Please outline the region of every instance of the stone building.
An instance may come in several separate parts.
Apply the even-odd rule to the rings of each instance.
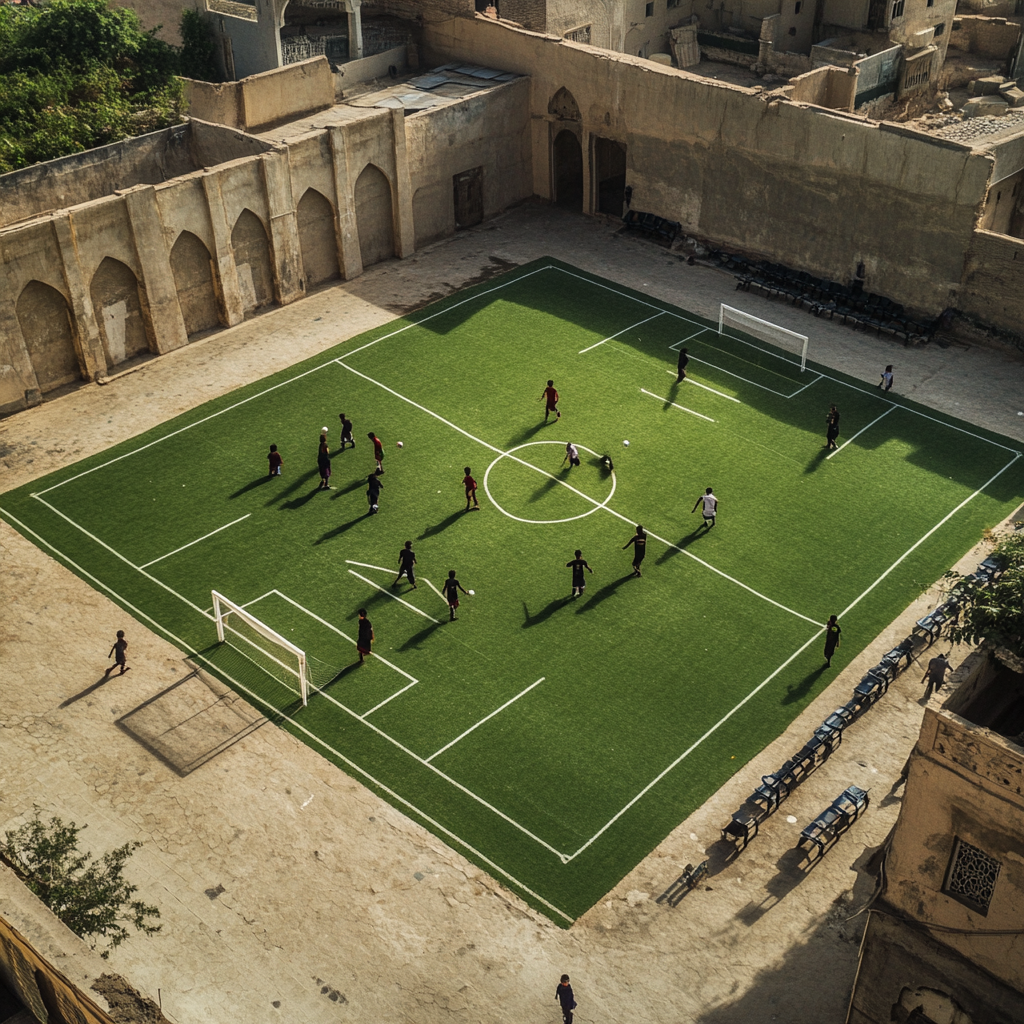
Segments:
[[[927,706],[919,738],[908,763],[906,788],[899,819],[887,843],[882,876],[885,884],[870,910],[847,1024],[1015,1024],[1024,1019],[1024,747],[1024,677],[982,652],[975,652]]]

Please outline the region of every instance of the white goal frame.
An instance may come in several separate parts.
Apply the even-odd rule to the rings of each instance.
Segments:
[[[786,329],[741,310],[722,303],[720,309],[718,332],[720,336],[724,333],[724,323],[727,312],[732,319],[741,321],[755,327],[761,326],[767,328],[772,332],[783,335],[801,343],[800,371],[805,372],[808,346],[808,337]]]
[[[262,622],[242,607],[213,589],[212,593],[213,609],[219,642],[225,642],[225,617],[230,614],[236,615],[253,630],[294,656],[296,662],[291,666],[257,645],[257,649],[299,680],[302,703],[305,707],[308,702],[308,676],[305,652]]]

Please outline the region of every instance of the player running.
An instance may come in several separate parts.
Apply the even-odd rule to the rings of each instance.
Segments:
[[[472,502],[472,510],[481,510],[477,498],[477,483],[471,474],[471,468],[467,465],[464,469],[464,474],[463,484],[465,488],[466,502],[466,506],[465,511],[470,511]]]
[[[593,571],[587,562],[583,559],[581,550],[577,549],[574,553],[574,559],[566,563],[566,567],[572,569],[572,590],[571,597],[576,597],[581,596],[586,584],[585,583],[584,570],[588,571],[593,575]]]
[[[406,541],[403,548],[398,555],[399,571],[398,575],[391,587],[397,587],[403,576],[407,576],[408,582],[412,585],[412,589],[418,589],[415,579],[414,572],[414,567],[416,563],[416,559],[415,554],[412,550],[412,541]]]
[[[449,605],[450,621],[455,621],[457,617],[455,613],[459,606],[458,592],[461,591],[468,596],[468,593],[457,579],[455,570],[450,570],[447,579],[443,585],[444,593]]]
[[[559,395],[554,386],[553,380],[548,380],[547,385],[543,392],[540,400],[546,402],[546,408],[544,422],[547,423],[551,412],[556,413],[556,419],[560,419],[560,412],[557,408],[557,404],[559,400]]]
[[[692,515],[703,502],[703,523],[709,530],[715,526],[717,512],[718,500],[711,487],[707,487],[705,494],[699,496],[691,512]]]
[[[634,572],[634,576],[639,577],[642,575],[641,568],[646,552],[647,535],[641,524],[637,524],[635,534],[623,547],[623,551],[631,545],[634,545],[634,555],[632,564]]]

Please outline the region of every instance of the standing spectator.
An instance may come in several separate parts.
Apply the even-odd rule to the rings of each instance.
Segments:
[[[841,628],[838,624],[837,617],[834,613],[830,617],[825,627],[826,634],[824,652],[826,667],[830,667],[832,658],[840,643]]]
[[[686,368],[689,361],[688,350],[685,346],[679,350],[678,367],[677,365],[678,374],[676,384],[681,383],[686,377]]]
[[[120,666],[120,670],[119,675],[122,675],[131,668],[126,664],[126,654],[128,642],[125,638],[125,634],[123,630],[117,630],[115,643],[108,654],[108,658],[112,656],[115,658],[115,664],[108,667],[105,671],[104,676],[106,677],[112,671],[115,666]]]
[[[559,395],[554,386],[553,380],[548,380],[547,385],[542,394],[541,401],[545,401],[546,407],[544,422],[548,423],[548,418],[551,412],[556,412],[556,419],[560,419],[560,412],[557,408],[557,404],[559,400]]]
[[[698,507],[703,503],[703,523],[709,530],[715,526],[716,520],[718,500],[711,487],[707,487],[704,495],[699,496],[690,514],[695,513]]]
[[[328,443],[328,439],[326,435],[321,435],[317,460],[321,482],[318,489],[330,489],[329,481],[331,474],[331,462]]]
[[[367,617],[367,613],[365,609],[359,609],[358,614],[359,618],[358,623],[357,650],[359,654],[359,662],[363,663],[366,655],[371,654],[371,647],[375,637],[371,623]]]
[[[466,502],[466,511],[471,510],[471,501],[473,510],[479,510],[480,508],[477,498],[477,483],[471,474],[471,468],[467,465],[464,469],[464,476],[463,483],[465,488]]]
[[[450,570],[447,579],[443,585],[444,593],[449,605],[450,617],[450,621],[455,621],[457,617],[455,613],[459,606],[459,602],[458,595],[459,591],[468,595],[468,593],[457,579],[455,570]]]
[[[888,364],[881,375],[881,379],[878,387],[887,393],[892,388],[894,380],[893,368],[892,364]]]
[[[347,445],[355,446],[352,435],[353,425],[343,412],[338,415],[341,422],[341,430],[340,451],[344,451]]]
[[[407,576],[408,581],[412,586],[413,589],[418,589],[415,579],[414,572],[414,567],[416,563],[416,559],[415,554],[412,550],[412,541],[406,541],[403,548],[398,557],[399,567],[399,572],[397,577],[391,587],[397,587],[403,575]]]
[[[283,461],[276,444],[271,444],[268,455],[269,473],[270,477],[282,475]]]
[[[576,597],[581,596],[586,584],[585,583],[584,570],[588,571],[593,575],[593,571],[582,557],[581,549],[577,549],[574,553],[574,559],[566,563],[566,567],[572,569],[572,590],[571,597]]]
[[[831,404],[829,412],[826,419],[826,436],[827,442],[825,447],[829,450],[837,450],[836,440],[839,434],[840,414],[835,404]]]
[[[371,431],[367,436],[373,446],[374,453],[374,457],[377,467],[377,472],[381,474],[384,472],[382,464],[383,455],[384,455],[383,445],[380,439]]]
[[[946,672],[952,668],[947,659],[948,655],[940,654],[929,661],[926,671],[926,686],[924,695],[926,700],[930,697],[933,692],[937,692],[944,684]]]
[[[573,1020],[573,1011],[577,1005],[573,993],[568,974],[563,974],[556,989],[556,1000],[560,1003],[564,1024],[572,1024]]]
[[[634,576],[639,577],[642,575],[641,568],[646,552],[647,535],[641,524],[637,524],[635,534],[623,547],[623,551],[632,544],[634,547],[633,568],[634,572]]]
[[[382,487],[382,482],[379,477],[383,470],[378,470],[373,473],[369,474],[367,479],[368,487],[367,494],[369,506],[369,514],[374,515],[378,513],[379,507],[379,498]]]
[[[566,460],[568,460],[570,469],[574,466],[580,466],[580,459],[578,450],[576,446],[570,442],[566,444],[566,454],[563,460],[563,466]]]

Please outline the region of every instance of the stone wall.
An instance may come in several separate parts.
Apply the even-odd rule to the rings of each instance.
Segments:
[[[989,231],[979,229],[973,232],[965,263],[963,284],[959,293],[958,308],[985,323],[998,325],[1019,337],[1024,336],[1024,240]]]
[[[954,20],[948,46],[977,55],[993,59],[1007,59],[1015,50],[1021,35],[1021,25],[1001,18],[970,15],[961,15]]]
[[[336,99],[340,99],[347,91],[351,91],[356,85],[387,77],[391,66],[395,67],[399,74],[404,74],[408,66],[408,46],[402,45],[379,53],[343,64],[334,75],[334,94]]]
[[[824,66],[794,78],[786,88],[791,101],[814,104],[832,109],[849,111],[853,110],[857,87],[858,73],[856,69]]]
[[[547,27],[547,18],[548,0],[501,0],[496,4],[500,17],[520,24],[525,28],[537,31],[545,31]],[[583,24],[590,21],[589,12],[584,11],[576,24]]]

